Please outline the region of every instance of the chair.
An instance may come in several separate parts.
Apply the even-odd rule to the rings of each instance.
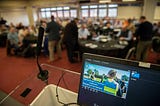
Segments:
[[[133,56],[136,49],[136,47],[133,47],[128,50],[130,51],[128,51],[126,56],[125,59],[129,59]]]
[[[6,50],[7,56],[12,55],[12,51],[15,49],[13,48],[12,47],[10,42],[11,41],[7,39],[6,42]]]
[[[155,52],[160,53],[160,37],[153,37],[152,42],[152,47]]]
[[[155,53],[156,51],[157,57],[158,57],[158,56],[160,53],[160,37],[156,36],[157,37],[153,37],[152,42],[152,48]],[[158,58],[157,59],[157,63],[160,64],[160,58]]]
[[[7,34],[8,33],[4,33],[0,34],[0,47],[6,47]]]

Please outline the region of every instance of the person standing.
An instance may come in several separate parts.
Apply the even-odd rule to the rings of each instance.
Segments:
[[[54,21],[54,16],[51,16],[51,22],[47,23],[46,32],[47,34],[48,32],[48,42],[49,56],[49,61],[47,62],[53,62],[55,60],[54,57],[54,49],[56,45],[57,55],[58,53],[58,58],[61,58],[61,46],[57,44],[60,44],[58,43],[60,39],[60,32],[59,34],[60,29],[59,25]]]
[[[147,52],[152,42],[152,30],[153,28],[152,23],[151,23],[148,21],[147,21],[145,16],[141,16],[140,19],[140,24],[137,30],[136,34],[138,41],[137,49],[136,54],[136,60],[141,61],[146,61],[147,57]]]
[[[67,54],[69,62],[74,63],[75,61],[73,57],[75,57],[73,55],[75,50],[78,46],[78,27],[77,26],[78,20],[76,17],[74,20],[67,24],[64,30],[64,33],[63,42],[65,45],[67,50]]]

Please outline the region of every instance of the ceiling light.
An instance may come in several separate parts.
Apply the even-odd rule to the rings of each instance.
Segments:
[[[99,3],[106,3],[111,2],[111,0],[100,0]]]
[[[121,0],[124,2],[133,1],[137,1],[135,0]]]

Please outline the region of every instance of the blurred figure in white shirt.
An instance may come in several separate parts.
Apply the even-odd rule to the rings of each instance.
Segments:
[[[90,34],[90,33],[86,27],[86,24],[82,24],[80,29],[78,31],[78,38],[81,39],[87,39],[87,38]]]

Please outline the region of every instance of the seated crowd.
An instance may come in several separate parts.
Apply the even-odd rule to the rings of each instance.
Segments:
[[[10,25],[5,27],[5,32],[7,32],[7,55],[13,55],[11,54],[27,57],[34,56],[34,52],[30,49],[34,48],[34,45],[37,41],[37,33],[38,33],[34,26],[25,27],[27,26],[25,26],[21,23],[17,24],[19,25],[14,26],[12,22]],[[5,25],[0,25],[3,26]]]
[[[77,32],[78,39],[89,40],[87,39],[93,40],[97,40],[100,35],[107,36],[118,39],[123,41],[124,40],[130,42],[132,42],[130,46],[130,48],[134,46],[133,41],[139,39],[137,36],[138,29],[140,24],[139,24],[138,20],[134,19],[121,20],[115,19],[111,19],[107,17],[106,18],[100,19],[83,18],[79,20],[76,22]],[[37,37],[39,33],[38,27],[43,26],[44,30],[46,30],[47,27],[48,29],[48,24],[47,24],[49,21],[42,19],[41,21],[37,23],[36,27],[32,25],[33,26],[24,26],[21,22],[17,25],[12,24],[14,23],[10,23],[10,25],[6,26],[4,22],[0,24],[0,33],[7,32],[7,38],[10,44],[10,47],[15,49],[13,51],[15,55],[19,55],[27,57],[31,56],[35,56],[35,45],[37,41]],[[65,19],[63,20],[58,18],[53,20],[59,25],[59,29],[60,41],[61,48],[63,48],[64,35],[66,35],[65,33],[67,29],[67,25],[73,21],[69,19]],[[48,46],[48,32],[45,31],[44,36],[43,43],[44,44],[42,44],[45,55],[49,55]],[[156,36],[160,37],[160,22],[153,24],[152,35],[152,37]],[[8,55],[10,55],[10,52],[8,52]],[[68,61],[72,62],[72,59]],[[72,25],[70,25],[74,27],[76,26]]]

